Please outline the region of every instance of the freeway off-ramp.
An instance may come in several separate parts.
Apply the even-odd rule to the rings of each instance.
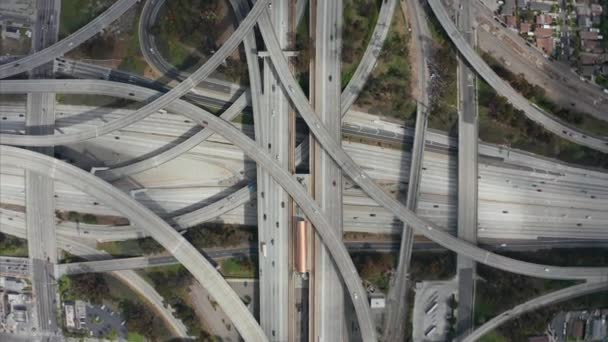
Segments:
[[[443,241],[441,235],[447,235],[448,246],[453,247],[450,240],[456,240],[455,246],[460,246],[464,245],[463,251],[475,257],[477,261],[489,263],[492,265],[496,265],[503,269],[525,272],[530,275],[549,277],[582,278],[602,276],[606,274],[605,270],[599,269],[554,268],[550,266],[536,265],[515,261],[510,259],[494,255],[477,247],[470,246],[445,233],[441,234],[437,229],[433,230],[427,231],[427,226],[422,223],[422,230],[418,224],[418,230],[423,232],[428,236],[430,232],[440,236],[441,238],[436,240]],[[262,152],[257,151],[256,144],[243,136],[241,132],[237,130],[229,124],[208,114],[209,125],[216,124],[226,127],[227,130],[233,132],[233,134],[227,134],[222,131],[222,135],[231,138],[232,135],[241,136],[241,139],[234,139],[234,142],[242,142],[237,144],[243,148],[252,157],[257,154],[262,154]],[[123,89],[118,89],[116,84],[111,82],[95,81],[86,81],[90,84],[106,85],[103,87],[92,87],[90,91],[100,94],[104,93],[108,95],[117,96],[129,97],[128,93],[125,93]],[[195,109],[180,101],[173,102],[169,108],[173,111],[189,114],[189,110]],[[290,181],[295,183],[292,187],[298,191],[302,191],[299,184],[286,173],[283,177],[288,177]],[[323,224],[315,224],[314,209],[309,209],[310,213],[309,217],[316,227],[323,227]],[[141,94],[141,100],[152,96],[156,92],[147,90]],[[264,166],[274,163],[271,157],[266,156]],[[83,87],[81,83],[80,85],[71,90],[75,92],[82,91]],[[200,122],[203,120],[190,112],[191,118]],[[59,82],[60,85],[63,81],[47,81],[50,82]],[[262,158],[253,158],[260,162]],[[346,257],[350,263],[350,260],[347,253]],[[357,273],[352,273],[358,279]],[[68,83],[79,82],[80,81],[72,81]],[[307,194],[303,194],[306,199]],[[336,239],[336,243],[341,243]],[[299,199],[295,195],[294,198]],[[442,244],[446,245],[445,241]]]
[[[240,299],[210,263],[188,242],[177,232],[160,218],[122,192],[100,179],[75,167],[52,158],[34,152],[2,145],[0,149],[1,160],[0,165],[5,166],[23,167],[24,169],[45,174],[56,180],[69,180],[69,183],[85,191],[93,191],[99,199],[114,206],[133,222],[149,231],[152,237],[162,245],[176,257],[210,293],[229,317],[233,317],[233,323],[244,338],[253,341],[267,341],[266,337],[254,318]]]
[[[428,3],[446,32],[454,44],[462,55],[481,77],[501,95],[505,97],[515,107],[523,111],[527,117],[536,122],[549,131],[563,138],[573,142],[605,153],[608,152],[608,142],[605,138],[595,137],[576,128],[570,126],[553,116],[545,112],[525,98],[514,89],[505,81],[498,76],[481,58],[458,30],[439,0],[430,0]]]
[[[153,96],[156,92],[151,90],[129,87],[135,91],[136,96],[132,97],[128,94],[129,86],[112,82],[92,80],[88,81],[71,81],[50,80],[46,81],[38,81],[34,84],[28,83],[32,81],[6,81],[12,84],[10,93],[16,93],[32,91],[48,92],[61,84],[63,93],[82,93],[101,94],[138,100],[143,100]],[[260,154],[265,155],[265,153],[258,151],[253,142],[234,127],[228,123],[180,100],[171,103],[168,109],[174,112],[181,113],[200,123],[206,119],[210,128],[245,150],[252,158],[257,160]],[[453,237],[441,232],[432,225],[417,218],[413,218],[419,232],[450,249],[468,254],[479,262],[500,266],[499,268],[509,270],[509,259],[498,256],[486,255],[486,251],[459,241]],[[579,273],[579,271],[563,273],[557,268],[550,269],[542,265],[530,268],[530,264],[522,263],[513,268],[512,271],[533,276],[541,275],[548,278],[557,277],[569,278],[570,276],[574,278],[594,276],[601,276],[602,268],[595,271]],[[390,210],[398,217],[403,218],[407,216],[396,210]],[[267,155],[265,160],[272,159]],[[263,165],[274,163],[270,161]],[[290,182],[297,182],[291,178]],[[545,271],[545,267],[549,269],[549,272]],[[27,90],[31,85],[32,90]]]
[[[99,32],[123,14],[139,0],[117,0],[113,5],[100,15],[86,25],[67,37],[56,43],[40,51],[8,63],[0,65],[0,79],[6,78],[32,69],[63,55],[75,48]]]
[[[547,278],[600,278],[606,276],[606,270],[602,268],[566,268],[538,265],[522,262],[499,256],[463,242],[446,233],[440,232],[437,228],[415,217],[411,220],[415,225],[418,231],[438,242],[446,247],[469,256],[479,262],[503,269],[534,276],[539,276]],[[234,142],[248,153],[252,158],[266,166],[274,164],[272,158],[257,150],[256,144],[231,125],[211,115],[205,115],[208,120],[209,127],[217,131]],[[97,81],[87,81],[92,85],[99,85],[88,89],[94,93],[125,97],[129,96],[120,86],[111,82]],[[200,123],[204,117],[198,117],[196,112],[203,113],[200,109],[196,109],[181,101],[176,101],[168,108],[173,111],[183,113]],[[283,174],[280,178],[287,184],[291,183],[294,189],[301,191],[300,185],[287,174]],[[155,92],[141,89],[140,100],[152,96]],[[309,217],[316,227],[324,227],[321,223],[315,224],[314,209],[308,207],[311,214]],[[85,87],[81,84],[70,90],[74,92],[82,91]],[[283,173],[271,167],[274,176]],[[65,81],[47,81],[47,83],[58,82],[60,83]],[[301,200],[302,195],[293,197]],[[399,214],[400,218],[407,216]],[[66,87],[66,92],[71,89]],[[72,81],[68,83],[83,81]],[[301,204],[305,203],[302,199]],[[304,198],[308,199],[306,194]]]

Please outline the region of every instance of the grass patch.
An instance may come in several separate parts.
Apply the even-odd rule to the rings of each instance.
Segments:
[[[77,105],[97,107],[119,108],[132,109],[136,109],[142,106],[138,102],[109,96],[101,95],[72,94],[71,94],[56,94],[56,100],[58,104],[73,105]]]
[[[342,53],[341,79],[342,89],[348,84],[358,65],[372,36],[373,31],[375,27],[379,13],[380,1],[374,0],[348,0],[344,2],[343,13]]]
[[[549,113],[557,117],[567,123],[584,131],[600,135],[608,135],[608,122],[596,118],[588,114],[575,111],[569,109],[561,108],[550,100],[546,95],[545,91],[542,87],[529,83],[525,78],[523,74],[516,75],[505,68],[494,58],[485,52],[482,57],[497,74],[506,81],[521,94],[526,98],[540,107]]]
[[[97,248],[105,251],[115,257],[123,257],[138,256],[146,254],[155,254],[164,252],[165,250],[162,246],[151,237],[135,239],[121,241],[115,241],[98,243]]]
[[[112,0],[63,0],[61,3],[61,11],[59,27],[59,39],[61,39],[76,31],[88,23],[112,5],[114,1]]]
[[[546,130],[541,126],[526,117],[523,112],[517,110],[504,98],[500,96],[486,83],[482,80],[478,80],[479,118],[479,136],[481,140],[498,145],[507,145],[522,150],[571,163],[586,166],[608,168],[608,155],[571,142],[556,135]]]
[[[27,240],[15,237],[2,233],[0,233],[0,255],[4,256],[17,257],[28,257],[28,251]]]
[[[167,62],[179,70],[192,70],[199,67],[220,47],[227,32],[231,31],[236,21],[229,6],[228,1],[220,0],[174,0],[164,2],[156,22],[151,29],[151,33],[155,36],[159,53],[166,58]],[[238,56],[234,55],[226,59],[225,63],[216,70],[230,81],[244,84],[248,82],[248,74],[243,49],[239,47]]]
[[[249,112],[243,112],[237,116],[231,121],[234,123],[248,125],[254,125],[253,114]]]
[[[478,273],[484,281],[478,281],[476,296],[475,323],[479,325],[500,313],[534,297],[574,285],[576,281],[560,280],[549,280],[522,276],[490,268],[483,265],[478,265]],[[530,336],[543,334],[551,318],[560,310],[569,310],[602,308],[608,306],[608,292],[604,291],[536,310],[508,322],[499,327],[495,333],[509,341],[524,341]],[[606,249],[595,248],[587,249],[552,249],[535,252],[506,252],[501,254],[523,261],[548,264],[559,266],[606,266],[608,262],[608,254]],[[492,334],[487,336],[492,339]]]
[[[496,331],[492,331],[484,336],[478,341],[483,342],[509,342],[509,340],[505,337],[501,335],[497,332]]]
[[[145,70],[148,66],[141,52],[139,32],[138,28],[140,15],[142,6],[138,6],[136,18],[139,18],[134,21],[131,33],[124,36],[124,43],[126,47],[124,55],[121,62],[117,68],[125,71],[135,73],[139,75],[143,75]]]
[[[532,298],[575,284],[573,281],[557,280],[549,280],[529,277],[497,270],[483,265],[478,265],[478,274],[482,280],[477,280],[477,285],[475,307],[475,324],[478,326],[486,322],[500,313]]]
[[[357,101],[357,105],[372,113],[379,114],[400,119],[412,124],[415,120],[416,105],[411,95],[411,67],[408,62],[408,42],[410,38],[402,11],[395,11],[391,26],[380,57],[376,66],[365,85]]]
[[[140,335],[141,334],[133,333],[129,332],[127,336],[128,341],[131,342],[144,342],[145,340],[144,336]]]
[[[257,278],[258,274],[257,264],[257,260],[254,258],[245,257],[241,258],[231,258],[225,259],[220,262],[221,268],[221,273],[227,278]]]

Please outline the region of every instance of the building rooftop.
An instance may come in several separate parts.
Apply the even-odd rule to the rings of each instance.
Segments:
[[[549,37],[537,37],[536,39],[536,43],[537,47],[544,51],[547,54],[552,54],[554,47],[554,42],[553,38]]]
[[[552,37],[553,33],[553,29],[549,28],[547,28],[537,27],[534,31],[535,36],[538,38],[545,38]]]

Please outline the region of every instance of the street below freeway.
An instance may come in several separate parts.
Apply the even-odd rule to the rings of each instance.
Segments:
[[[477,244],[477,236],[479,224],[478,219],[478,126],[477,81],[475,73],[467,64],[462,56],[458,55],[457,75],[458,111],[458,211],[457,227],[458,237],[473,244]],[[471,331],[474,325],[474,321],[476,265],[474,261],[462,255],[457,255],[458,307],[456,330],[458,334],[464,334]],[[453,7],[456,14],[456,23],[460,33],[472,47],[476,47],[477,38],[474,19],[471,12],[471,2],[476,0],[462,0],[453,2]]]
[[[58,262],[54,217],[55,211],[53,193],[53,180],[45,175],[35,172],[25,171],[25,190],[28,256],[31,261],[31,276],[34,299],[34,327],[40,333],[61,334],[57,315],[58,303],[58,293],[53,272],[54,265]],[[27,94],[25,120],[26,134],[35,135],[53,134],[55,118],[55,94],[50,93]],[[32,34],[32,51],[35,53],[55,44],[58,38],[58,25],[61,5],[59,1],[51,0],[47,1],[40,0],[36,1],[36,20]],[[52,65],[48,63],[30,70],[30,78],[34,79],[45,78],[51,74]],[[35,147],[34,151],[52,156],[54,151],[53,147]]]
[[[54,180],[67,180],[82,190],[94,192],[100,200],[111,204],[133,222],[150,231],[152,237],[175,256],[209,292],[228,316],[233,318],[233,323],[243,338],[255,341],[266,341],[267,339],[257,322],[240,299],[210,263],[188,242],[177,232],[160,218],[119,190],[98,178],[86,172],[56,159],[22,149],[2,145],[0,149],[0,162],[2,166],[22,167],[26,170],[49,174]],[[47,172],[52,169],[52,173]]]
[[[602,120],[608,120],[608,112],[605,108],[608,103],[608,95],[603,92],[601,87],[586,81],[581,80],[579,75],[572,71],[571,67],[563,63],[547,59],[541,51],[530,45],[515,32],[508,28],[502,26],[500,21],[488,8],[478,1],[473,1],[472,3],[475,14],[479,21],[478,32],[480,49],[489,53],[499,60],[503,66],[515,74],[522,74],[528,82],[542,87],[550,99],[563,107],[590,114]]]
[[[596,137],[573,126],[544,111],[539,107],[527,100],[494,72],[468,43],[464,36],[460,33],[446,11],[440,0],[431,0],[428,2],[438,20],[454,44],[465,59],[488,84],[496,90],[499,95],[503,96],[516,108],[524,112],[527,117],[539,124],[547,130],[563,138],[573,142],[605,153],[608,152],[608,139],[601,137]]]
[[[134,271],[117,271],[110,274],[116,278],[145,300],[167,325],[173,337],[188,337],[186,326],[178,318],[174,317],[172,311],[165,307],[163,299],[149,282],[145,280]],[[64,250],[71,254],[81,257],[86,260],[91,261],[110,258],[110,256],[107,252],[99,250],[87,244],[80,239],[75,239],[63,237],[60,233],[57,238],[57,243],[59,248]],[[0,232],[21,238],[26,238],[25,220],[23,216],[16,215],[12,220],[0,223]],[[4,216],[0,214],[0,219]]]

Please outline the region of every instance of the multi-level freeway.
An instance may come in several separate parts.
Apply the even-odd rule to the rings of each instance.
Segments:
[[[412,225],[419,232],[444,246],[469,256],[477,261],[496,267],[520,273],[551,278],[584,278],[605,277],[605,270],[596,268],[567,268],[530,264],[500,256],[463,242],[448,234],[444,233],[436,226],[413,215],[404,207],[392,199],[374,184],[369,182],[367,176],[363,176],[362,171],[335,144],[332,140],[327,140],[324,135],[317,132],[317,137],[326,140],[324,145],[340,163],[344,167],[348,163],[348,170],[354,180],[376,200],[388,208],[391,212]],[[326,221],[298,183],[276,165],[272,158],[256,147],[254,143],[231,125],[197,108],[178,100],[169,104],[168,109],[180,112],[199,122],[209,126],[228,138],[240,147],[251,157],[258,162],[264,165],[295,199],[321,234],[326,234],[327,242],[335,245],[336,249],[330,248],[334,253],[339,252],[346,259],[336,258],[336,263],[341,266],[352,267],[348,254],[342,254],[339,240],[331,232]],[[140,100],[152,95],[153,91],[138,89],[132,96],[120,89],[120,85],[111,82],[95,81],[89,81],[88,90],[95,89],[96,93]],[[293,101],[301,108],[300,112],[308,111],[306,120],[311,121],[311,109],[302,104],[303,94],[298,90],[298,101]],[[346,276],[357,273],[345,272],[342,267],[342,273],[347,284],[351,290],[361,286],[358,280],[351,280]],[[351,298],[360,302],[362,297],[356,293],[365,293],[361,288],[356,291],[351,291]],[[296,89],[295,80],[287,78],[287,89]],[[313,121],[310,125],[315,130],[322,130],[321,125]],[[28,139],[37,137],[26,137],[25,144],[31,144]],[[66,86],[76,81],[62,82]],[[286,63],[279,66],[287,68]],[[262,32],[268,28],[262,26]],[[278,73],[282,77],[288,74]],[[273,52],[271,58],[276,58]],[[346,263],[342,264],[343,259]]]
[[[191,245],[183,237],[160,218],[122,192],[94,176],[61,161],[25,150],[6,146],[0,146],[1,166],[21,167],[26,170],[49,174],[54,180],[64,180],[85,191],[92,191],[102,201],[110,204],[120,211],[134,223],[148,230],[153,238],[178,259],[209,292],[218,303],[226,315],[233,318],[233,323],[243,338],[254,341],[263,341],[267,339],[254,318],[240,299],[210,263]]]
[[[506,97],[509,102],[516,108],[522,110],[526,116],[554,134],[573,142],[603,152],[608,152],[608,142],[605,138],[595,137],[572,126],[547,113],[526,99],[495,73],[481,58],[456,27],[454,23],[450,18],[440,0],[430,0],[429,4],[435,15],[454,44],[462,55],[475,71],[491,86],[502,96]]]
[[[535,265],[499,256],[447,234],[436,226],[427,221],[422,220],[400,203],[389,195],[370,179],[366,173],[349,157],[334,139],[332,139],[315,114],[302,91],[294,78],[288,71],[287,62],[280,52],[278,44],[270,32],[270,26],[266,17],[262,16],[259,22],[260,31],[269,51],[275,67],[279,72],[283,85],[288,89],[292,101],[311,130],[324,148],[358,186],[380,205],[387,209],[401,220],[409,224],[426,237],[453,251],[463,254],[477,261],[497,268],[509,270],[518,273],[551,278],[567,275],[571,276],[577,274],[580,270],[569,270],[546,266]],[[606,277],[605,270],[597,269],[582,272],[593,278],[597,277],[601,278]]]
[[[289,301],[291,233],[290,201],[288,195],[264,168],[259,165],[256,176],[258,180],[257,215],[258,240],[260,244],[265,244],[267,252],[259,260],[260,308],[260,323],[267,335],[276,341],[285,341],[289,339]],[[267,151],[283,169],[289,170],[290,137],[289,120],[289,103],[285,90],[279,82],[275,71],[268,58],[261,57],[263,67],[261,75],[263,90],[261,112],[257,117],[260,121],[256,122],[256,139],[261,149]],[[290,20],[289,11],[290,1],[278,1],[268,11],[272,21],[274,32],[283,50],[288,49]]]
[[[342,117],[340,100],[341,88],[341,67],[342,21],[343,4],[342,0],[334,1],[313,1],[310,8],[314,30],[315,54],[311,79],[311,101],[322,122],[335,139],[341,140],[341,121]],[[345,309],[351,304],[345,303],[344,288],[339,275],[326,248],[318,238],[314,241],[313,268],[311,273],[309,289],[311,300],[310,334],[314,340],[331,341],[352,340],[345,333]],[[309,157],[311,180],[315,199],[319,204],[337,235],[343,235],[342,176],[341,171],[334,161],[323,150],[322,146],[311,138],[312,148]],[[345,93],[345,98],[357,96],[357,91],[349,91],[347,86]]]
[[[32,140],[26,144],[14,140],[22,140],[16,136],[1,136],[0,141],[4,144],[24,145],[33,146],[39,144],[43,146],[59,145],[78,142],[93,138],[108,133],[125,126],[136,122],[165,107],[191,90],[198,84],[208,77],[236,48],[253,27],[257,18],[266,8],[268,0],[261,0],[256,3],[248,15],[241,23],[234,33],[209,60],[186,79],[168,92],[158,97],[151,102],[140,108],[128,120],[110,123],[98,129],[81,132],[71,135],[66,134],[62,135],[56,135],[49,141],[40,136],[27,136],[26,140]],[[48,61],[57,56],[49,55],[41,56],[37,59]],[[70,37],[44,50],[54,49],[57,46],[61,44]],[[137,95],[130,91],[127,85],[126,90],[130,97]],[[38,143],[34,142],[39,139]]]
[[[404,15],[408,15],[413,38],[409,46],[414,48],[415,67],[418,71],[415,94],[417,95],[416,122],[410,165],[410,171],[406,199],[406,206],[416,213],[420,191],[420,181],[427,130],[429,97],[428,91],[429,81],[429,72],[427,62],[428,45],[431,38],[429,30],[419,1],[414,0],[400,2],[400,6]],[[408,298],[407,291],[409,287],[409,268],[414,242],[414,233],[410,227],[405,225],[402,233],[396,272],[387,299],[387,310],[383,337],[385,341],[404,340],[405,325],[401,323],[407,321],[407,302]]]
[[[603,217],[601,208],[606,205],[605,198],[606,174],[530,156],[521,152],[481,143],[479,235],[481,239],[535,239],[539,238],[574,239],[606,238],[606,233],[601,229]],[[134,196],[145,204],[161,208],[167,213],[179,213],[200,201],[200,196],[216,196],[207,180],[214,179],[214,158],[221,155],[228,168],[237,168],[226,175],[239,174],[238,168],[243,166],[244,154],[218,136],[181,157],[193,160],[193,168],[204,168],[209,170],[204,179],[185,178],[179,182],[174,181],[176,170],[166,169],[167,177],[159,173],[132,176],[138,183],[149,191]],[[456,164],[453,154],[457,147],[457,141],[431,130],[427,135],[426,152],[423,161],[421,189],[421,216],[454,231],[456,214]],[[104,155],[96,152],[98,149],[116,151],[132,156],[144,155],[171,143],[191,127],[176,115],[155,114],[150,120],[141,121],[116,134],[98,138],[86,145],[88,153],[105,162]],[[409,152],[345,141],[344,148],[359,163],[368,163],[366,170],[371,177],[383,183],[408,183],[409,172],[401,165],[411,159]],[[396,217],[377,207],[373,201],[360,202],[361,193],[347,190],[345,200],[344,227],[346,231],[399,232]],[[387,142],[411,142],[412,131],[378,119],[374,116],[352,112],[347,117],[352,134],[364,128],[368,132],[379,132],[386,136]],[[59,105],[58,127],[64,132],[90,128],[103,123],[98,117],[104,110],[88,107]],[[62,185],[56,193],[58,209],[110,214],[104,205],[93,206],[94,199],[70,194]],[[1,128],[6,131],[23,129],[21,114],[25,107],[1,106],[4,117]],[[251,210],[238,209],[220,217],[226,223],[255,224],[254,206]],[[5,172],[3,199],[19,205],[17,195],[22,187],[16,187],[22,180],[11,180]],[[104,118],[110,121],[129,115],[133,111],[114,110]],[[243,196],[231,196],[233,203],[247,203],[251,198],[244,189]],[[196,187],[198,194],[184,191],[182,187]],[[218,208],[231,209],[220,202]],[[216,218],[211,211],[206,218]],[[190,223],[196,222],[193,214]]]
[[[59,330],[57,314],[57,291],[52,270],[57,260],[57,250],[54,219],[53,181],[46,175],[34,172],[26,171],[25,175],[28,255],[31,261],[31,275],[33,291],[35,298],[34,325],[39,333],[59,334]],[[55,117],[55,94],[51,93],[27,94],[26,109],[26,134],[34,135],[39,134],[53,134]],[[38,0],[36,4],[37,14],[32,37],[32,51],[37,52],[56,43],[58,32],[58,21],[60,10],[60,2]],[[52,67],[47,63],[31,70],[30,77],[34,79],[47,77],[50,73]],[[52,147],[38,147],[33,150],[52,156],[54,151]]]
[[[457,85],[458,95],[458,225],[457,231],[460,238],[475,244],[477,243],[478,221],[478,117],[477,94],[477,80],[474,72],[465,62],[462,57],[458,55]],[[457,330],[459,334],[469,332],[473,326],[473,314],[475,294],[475,262],[459,254],[457,258],[458,302]],[[476,46],[476,36],[471,15],[471,0],[454,1],[454,9],[456,13],[456,22],[461,34],[471,46]]]
[[[375,27],[370,40],[362,57],[357,68],[343,91],[341,98],[341,109],[343,116],[355,101],[364,87],[369,76],[374,69],[378,58],[380,54],[389,30],[394,13],[395,7],[397,0],[383,0],[380,9]]]

